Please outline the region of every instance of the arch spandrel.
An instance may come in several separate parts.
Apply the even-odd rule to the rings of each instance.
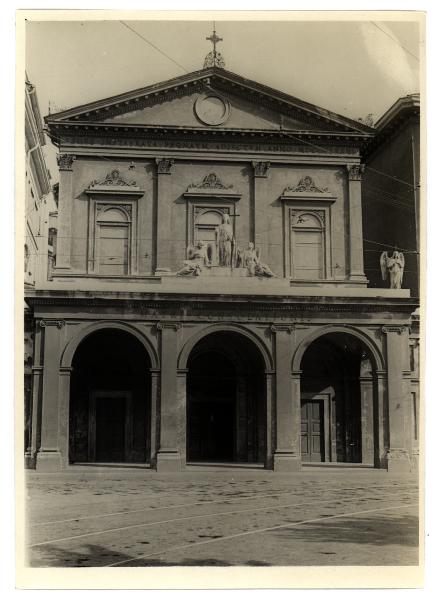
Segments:
[[[124,331],[134,336],[143,346],[149,357],[151,369],[160,369],[159,360],[157,352],[152,343],[145,334],[145,333],[133,325],[119,321],[101,321],[91,323],[85,327],[68,341],[62,353],[60,363],[60,368],[71,368],[75,353],[80,344],[89,336],[98,331],[106,329],[112,329]]]
[[[292,372],[300,372],[302,359],[305,352],[310,345],[319,338],[325,335],[339,333],[348,334],[360,340],[368,350],[375,368],[378,372],[386,368],[384,358],[381,351],[370,336],[365,332],[357,327],[347,325],[325,325],[309,331],[299,342],[292,358]]]
[[[238,324],[230,323],[219,323],[205,326],[198,330],[187,339],[184,344],[178,358],[178,369],[182,370],[187,368],[188,360],[191,352],[197,343],[209,334],[216,333],[220,333],[233,332],[239,334],[249,340],[256,346],[262,357],[265,369],[269,371],[273,370],[273,362],[272,355],[265,343],[257,334],[245,327]]]

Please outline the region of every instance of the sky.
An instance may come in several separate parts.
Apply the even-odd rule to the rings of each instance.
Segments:
[[[362,22],[216,21],[217,34],[224,39],[217,45],[225,60],[226,69],[330,110],[352,118],[364,117],[371,112],[377,120],[400,96],[419,91],[420,32],[417,22]],[[205,39],[212,31],[212,21],[168,21],[129,21],[128,25],[149,41],[154,47],[142,39],[119,21],[28,21],[26,25],[26,71],[30,80],[36,87],[42,115],[47,115],[50,105],[53,112],[139,88],[202,68],[205,55],[211,50],[211,43]],[[53,182],[57,181],[56,151],[48,141],[45,151]]]

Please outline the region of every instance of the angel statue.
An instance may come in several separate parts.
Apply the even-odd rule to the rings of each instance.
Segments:
[[[182,276],[192,275],[199,276],[204,266],[209,267],[211,266],[207,251],[206,242],[200,241],[194,246],[190,244],[187,249],[187,260],[184,261],[184,266],[177,273],[177,275]]]
[[[255,249],[253,242],[249,242],[248,247],[243,251],[242,256],[242,263],[248,270],[249,276],[270,277],[277,277],[270,269],[267,265],[260,262],[260,253],[259,249]]]
[[[402,252],[394,251],[391,257],[388,256],[388,252],[381,253],[380,262],[382,278],[385,282],[387,278],[387,272],[389,273],[390,281],[390,289],[401,289],[402,285],[405,260],[404,256]]]

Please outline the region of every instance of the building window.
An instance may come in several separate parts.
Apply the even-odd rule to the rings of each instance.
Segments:
[[[325,257],[324,214],[320,212],[293,211],[291,221],[291,230],[290,234],[291,242],[291,274],[294,279],[306,279],[311,280],[326,278]]]
[[[131,269],[129,264],[131,228],[130,216],[126,208],[110,206],[97,206],[96,231],[96,246],[97,270],[99,274],[106,275],[127,275]]]

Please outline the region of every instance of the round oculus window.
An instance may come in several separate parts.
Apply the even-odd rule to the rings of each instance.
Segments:
[[[230,105],[228,101],[217,95],[212,94],[199,97],[196,101],[194,106],[195,112],[200,121],[209,125],[220,125],[227,121],[230,113]]]

